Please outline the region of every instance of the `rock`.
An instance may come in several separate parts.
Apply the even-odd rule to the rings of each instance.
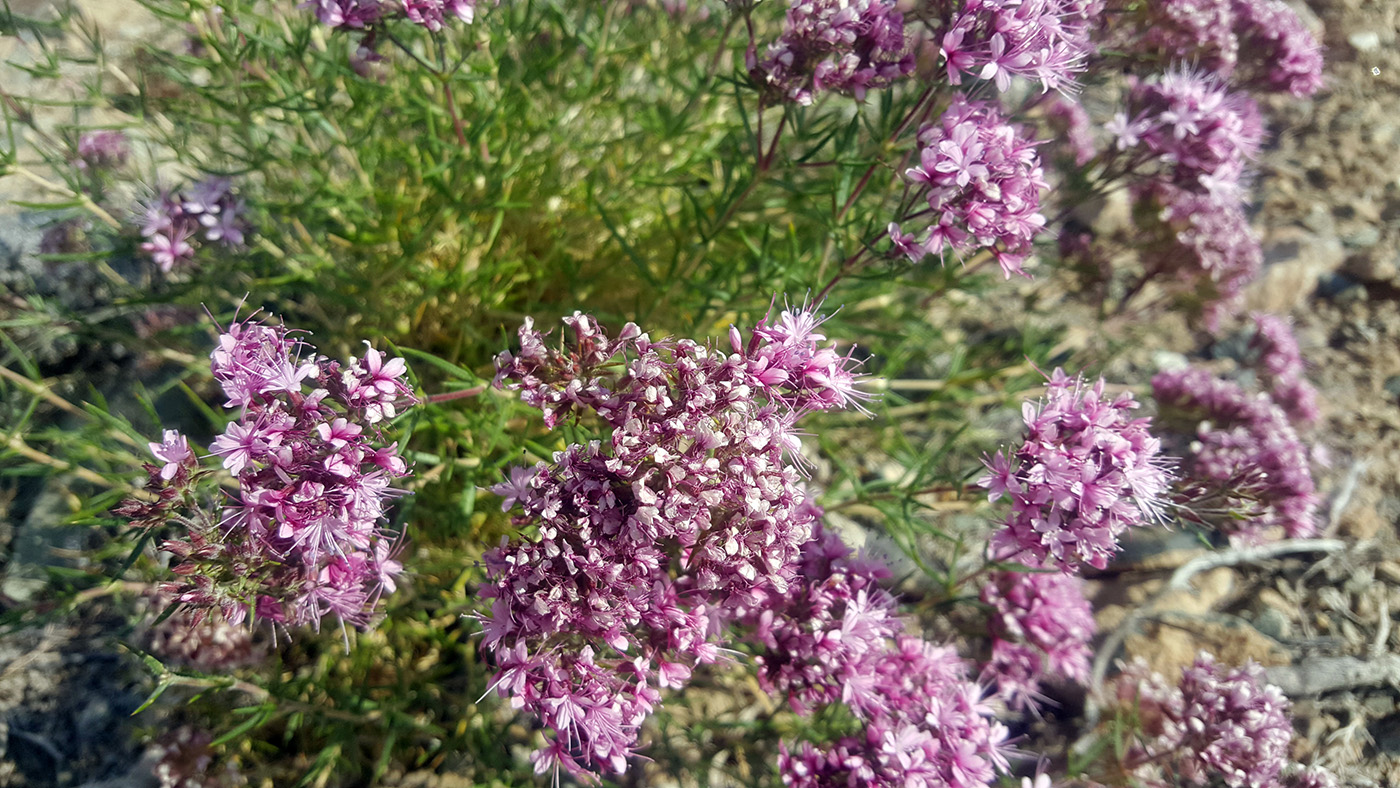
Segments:
[[[1345,246],[1353,248],[1368,248],[1377,245],[1381,239],[1381,230],[1373,224],[1365,224],[1347,233],[1341,239]]]
[[[1249,309],[1275,313],[1288,313],[1299,307],[1317,287],[1322,278],[1338,270],[1342,265],[1345,253],[1341,242],[1331,234],[1314,232],[1298,227],[1283,227],[1271,231],[1263,242],[1264,269],[1259,279],[1250,286],[1246,295],[1246,305]]]
[[[68,477],[57,476],[44,486],[22,524],[15,529],[13,550],[0,578],[0,593],[22,602],[29,600],[48,585],[48,568],[59,566],[71,566],[72,562],[54,556],[80,554],[83,547],[81,530],[65,525],[72,513],[71,502],[72,494],[68,488]]]
[[[1284,640],[1291,636],[1291,623],[1286,615],[1277,609],[1269,608],[1262,612],[1254,621],[1255,628],[1265,635],[1276,640]]]
[[[1159,371],[1178,371],[1190,366],[1190,360],[1182,353],[1161,349],[1153,352],[1152,357],[1153,367]]]
[[[1354,279],[1341,274],[1331,274],[1323,277],[1317,282],[1316,291],[1318,296],[1339,305],[1361,302],[1366,300],[1368,296],[1364,287]]]
[[[1366,697],[1363,703],[1364,707],[1369,711],[1378,716],[1382,716],[1390,713],[1394,711],[1396,706],[1395,698],[1387,694],[1373,694]]]
[[[1347,513],[1339,522],[1339,533],[1361,540],[1375,538],[1386,524],[1373,507],[1365,506],[1361,507],[1350,507]]]
[[[1367,52],[1374,50],[1380,47],[1381,41],[1379,33],[1375,31],[1362,31],[1351,34],[1347,39],[1349,44],[1358,51]]]
[[[1325,236],[1335,234],[1335,222],[1332,211],[1324,204],[1320,202],[1314,202],[1302,220],[1303,226],[1315,233]],[[1266,243],[1266,262],[1268,259]]]
[[[1375,284],[1392,284],[1400,274],[1400,267],[1394,259],[1374,248],[1366,251],[1353,254],[1346,258],[1341,270],[1348,276],[1360,282]]]
[[[26,293],[30,288],[30,283],[43,275],[43,266],[34,255],[42,237],[37,214],[5,212],[0,214],[0,286],[13,293]]]
[[[1390,715],[1371,724],[1368,728],[1377,750],[1382,753],[1393,756],[1400,755],[1400,715]]]

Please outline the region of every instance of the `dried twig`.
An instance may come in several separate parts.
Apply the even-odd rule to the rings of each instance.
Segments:
[[[1274,684],[1289,697],[1316,695],[1361,687],[1389,686],[1400,688],[1400,654],[1383,654],[1369,659],[1346,656],[1313,658],[1296,665],[1270,667],[1266,669],[1269,683]]]
[[[1375,639],[1371,647],[1370,656],[1374,659],[1384,656],[1387,652],[1387,648],[1391,630],[1390,612],[1388,599],[1389,593],[1388,588],[1382,584],[1375,587],[1379,601],[1379,609],[1378,613],[1379,619]]]

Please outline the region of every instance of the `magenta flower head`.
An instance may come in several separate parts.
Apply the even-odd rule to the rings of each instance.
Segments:
[[[915,56],[905,37],[903,15],[892,0],[792,0],[782,35],[768,47],[767,57],[760,62],[752,54],[749,68],[756,83],[778,100],[810,105],[816,93],[830,91],[852,95],[862,101],[868,90],[882,88],[912,73],[915,66]]]
[[[1039,697],[1039,682],[1046,677],[1082,682],[1088,678],[1092,639],[1096,631],[1092,608],[1084,593],[1084,581],[1077,576],[1061,572],[1027,571],[997,571],[992,574],[981,590],[981,601],[992,609],[987,623],[992,639],[992,656],[983,672],[983,678],[994,681],[1000,696],[1014,708],[1034,708]]]
[[[379,0],[306,0],[300,7],[314,9],[320,22],[325,25],[334,28],[363,29],[373,26],[386,14],[384,3]]]
[[[1040,82],[1043,90],[1069,90],[1095,49],[1091,38],[1103,9],[1103,0],[967,0],[948,20],[939,44],[949,83],[960,85],[965,75],[995,82],[999,92],[1010,89],[1012,77],[1023,77]]]
[[[889,574],[884,566],[853,556],[839,537],[818,527],[813,540],[803,547],[802,572],[787,594],[775,594],[747,612],[743,620],[752,630],[751,639],[764,648],[757,658],[759,683],[766,692],[785,699],[797,713],[807,715],[822,706],[843,701],[858,715],[867,716],[884,713],[889,701],[879,685],[876,666],[886,655],[888,641],[903,629],[895,614],[895,599],[877,583]]]
[[[541,410],[549,427],[569,416],[595,418],[606,429],[603,440],[569,446],[531,468],[511,470],[509,479],[493,488],[534,536],[504,543],[484,556],[490,583],[480,593],[492,601],[483,643],[498,659],[497,691],[538,718],[551,736],[536,756],[540,771],[563,769],[576,775],[625,770],[641,724],[666,690],[684,686],[694,665],[716,661],[720,630],[742,610],[790,587],[819,512],[801,487],[796,422],[810,411],[857,405],[865,396],[856,387],[858,361],[833,349],[819,330],[823,319],[808,307],[761,320],[747,339],[735,328],[728,349],[682,340],[655,341],[630,323],[612,339],[593,318],[578,313],[566,319],[563,345],[555,349],[528,319],[520,331],[520,349],[499,355],[497,382],[519,391],[523,401]]]
[[[440,31],[451,17],[463,23],[474,22],[478,0],[306,0],[300,7],[314,9],[320,22],[332,28],[365,30],[391,19],[402,18],[434,32]]]
[[[1242,59],[1241,67],[1246,85],[1263,89],[1287,92],[1298,98],[1310,96],[1323,86],[1323,63],[1322,46],[1305,26],[1295,10],[1282,0],[1236,0],[1237,30],[1240,39]]]
[[[476,0],[401,0],[405,15],[411,21],[433,31],[442,29],[448,13],[454,16],[460,21],[467,23],[474,21]]]
[[[1142,726],[1142,737],[1128,754],[1128,764],[1138,764],[1135,771],[1139,779],[1154,780],[1163,769],[1187,786],[1227,785],[1231,788],[1251,788],[1280,785],[1279,778],[1289,764],[1289,747],[1293,736],[1288,700],[1277,687],[1266,684],[1263,668],[1252,662],[1232,669],[1218,663],[1211,655],[1202,653],[1190,667],[1184,669],[1179,686],[1173,687],[1140,662],[1128,667],[1118,681],[1119,700],[1134,710]]]
[[[1263,264],[1263,254],[1257,237],[1250,226],[1240,195],[1233,189],[1214,193],[1195,191],[1155,181],[1134,190],[1135,214],[1140,217],[1138,227],[1145,237],[1142,255],[1149,277],[1165,279],[1203,313],[1207,327],[1215,330],[1222,319],[1234,313],[1246,286],[1258,276]]]
[[[1157,439],[1148,431],[1149,418],[1129,419],[1126,413],[1139,405],[1128,392],[1110,400],[1104,399],[1104,380],[1089,386],[1082,378],[1070,378],[1057,368],[1047,383],[1047,396],[1038,404],[1024,403],[1023,416],[1027,431],[1021,447],[1005,456],[999,453],[987,460],[988,473],[979,480],[994,502],[1005,494],[1013,505],[1003,527],[994,534],[991,542],[993,558],[1074,571],[1083,564],[1103,569],[1116,551],[1118,537],[1129,527],[1160,519],[1171,475]]]
[[[158,476],[165,481],[171,481],[182,468],[193,470],[196,465],[196,460],[185,437],[175,430],[164,430],[162,444],[148,443],[148,447],[157,460],[163,463]]]
[[[1230,91],[1225,83],[1212,75],[1177,68],[1150,80],[1137,82],[1130,91],[1127,110],[1119,114],[1109,128],[1117,134],[1119,148],[1140,148],[1161,162],[1170,183],[1187,190],[1217,194],[1237,194],[1249,167],[1258,153],[1263,137],[1263,120],[1255,102],[1243,93]]]
[[[1306,449],[1290,422],[1287,413],[1266,393],[1250,394],[1235,383],[1217,377],[1200,367],[1160,373],[1153,378],[1153,391],[1165,420],[1179,424],[1190,444],[1182,474],[1193,483],[1202,501],[1186,508],[1209,509],[1195,512],[1195,516],[1223,530],[1233,541],[1249,543],[1261,541],[1275,528],[1292,537],[1310,536],[1316,529],[1315,514],[1318,503]]]
[[[1322,86],[1322,47],[1284,0],[1163,0],[1136,6],[1137,16],[1126,28],[1123,44],[1130,50],[1141,51],[1165,60],[1193,63],[1236,85],[1256,90],[1286,92],[1300,98],[1311,95]]]
[[[811,714],[819,707],[842,702],[865,727],[860,734],[841,738],[822,749],[805,742],[796,753],[782,747],[778,767],[786,786],[870,785],[895,787],[913,785],[986,786],[1008,768],[1004,750],[1007,730],[996,722],[979,686],[967,678],[967,666],[952,647],[941,647],[903,633],[903,622],[894,616],[894,599],[875,582],[889,573],[880,563],[853,554],[836,535],[819,529],[814,539],[804,547],[801,574],[786,593],[772,595],[742,616],[752,642],[761,649],[757,657],[760,684],[802,714]]]
[[[937,123],[926,126],[919,132],[920,163],[904,173],[926,203],[927,211],[921,205],[916,215],[928,215],[928,225],[907,236],[897,223],[889,226],[895,251],[916,262],[931,254],[941,256],[947,248],[960,255],[984,248],[993,251],[1007,279],[1012,273],[1023,274],[1022,266],[1046,220],[1039,212],[1041,190],[1047,188],[1035,144],[1022,139],[1016,127],[1005,122],[996,104],[970,101],[958,96]]]
[[[1098,153],[1093,131],[1094,125],[1087,112],[1080,103],[1071,98],[1059,96],[1047,103],[1045,111],[1047,124],[1052,131],[1055,140],[1052,144],[1062,157],[1071,160],[1075,167],[1083,167]]]
[[[216,243],[230,249],[243,248],[249,227],[245,217],[246,209],[245,202],[234,194],[231,181],[225,178],[211,178],[196,184],[182,192],[163,191],[144,206],[140,233],[146,240],[141,246],[165,273],[188,265],[192,260],[200,242]]]
[[[97,130],[83,133],[78,140],[77,151],[79,168],[112,169],[124,166],[130,155],[130,146],[125,134],[117,130]]]
[[[1290,323],[1286,318],[1261,313],[1254,315],[1255,333],[1250,342],[1250,350],[1255,354],[1261,380],[1275,402],[1284,409],[1296,424],[1311,425],[1320,418],[1316,389],[1304,378],[1305,365]]]
[[[239,415],[210,446],[239,487],[213,515],[201,509],[190,484],[197,464],[183,437],[171,430],[153,451],[165,467],[150,466],[157,503],[129,502],[120,511],[144,526],[157,525],[173,506],[195,511],[179,518],[189,532],[162,545],[180,560],[175,572],[183,579],[166,585],[169,594],[195,612],[196,624],[205,610],[216,609],[230,625],[237,626],[251,615],[289,626],[317,626],[327,614],[359,627],[371,625],[383,591],[392,591],[401,566],[392,558],[393,538],[381,526],[389,500],[401,494],[390,482],[409,474],[394,445],[382,446],[384,416],[416,401],[402,377],[407,370],[400,359],[384,362],[376,350],[344,366],[315,353],[315,349],[284,325],[268,325],[249,318],[228,327],[211,355],[211,370]]]
[[[252,632],[247,627],[236,627],[229,624],[218,610],[190,609],[178,609],[163,620],[151,623],[145,632],[144,640],[148,649],[164,661],[193,668],[205,673],[217,673],[256,663],[262,656],[261,650],[255,646]],[[173,601],[168,594],[157,591],[148,596],[149,614],[153,620]]]

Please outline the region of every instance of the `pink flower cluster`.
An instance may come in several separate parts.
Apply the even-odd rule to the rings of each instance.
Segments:
[[[79,138],[77,146],[77,166],[84,169],[93,169],[97,170],[118,168],[125,165],[130,155],[130,147],[126,136],[123,132],[115,130],[97,130],[83,133]]]
[[[1160,170],[1133,188],[1135,211],[1148,240],[1143,246],[1144,278],[1171,277],[1187,286],[1190,298],[1204,311],[1208,326],[1214,328],[1238,301],[1244,287],[1257,276],[1263,261],[1258,240],[1250,228],[1243,204],[1248,171],[1263,139],[1262,121],[1254,101],[1242,93],[1231,93],[1216,77],[1176,69],[1149,81],[1135,83],[1130,93],[1127,111],[1118,113],[1106,128],[1117,137],[1117,147],[1131,155],[1132,169],[1154,161]]]
[[[218,244],[231,249],[237,249],[243,246],[248,228],[244,215],[246,209],[243,201],[234,194],[227,178],[212,178],[199,183],[183,192],[163,192],[145,208],[140,234],[146,239],[140,246],[165,273],[193,259],[201,232],[204,241]]]
[[[784,785],[796,788],[824,788],[828,786],[987,786],[1006,769],[1006,728],[995,721],[980,687],[966,676],[966,665],[951,647],[939,647],[903,632],[902,622],[893,616],[895,600],[875,583],[888,572],[878,563],[854,557],[838,537],[820,530],[803,551],[801,578],[786,595],[776,593],[743,616],[752,640],[764,648],[758,656],[760,682],[767,691],[786,697],[796,711],[807,715],[819,706],[843,702],[864,726],[862,734],[840,738],[823,750],[806,741],[795,754],[783,747],[778,764]]]
[[[1298,98],[1309,97],[1323,86],[1323,61],[1321,45],[1290,6],[1282,0],[1235,0],[1236,32],[1239,37],[1242,59],[1239,64],[1244,83],[1255,88],[1287,92]]]
[[[365,29],[396,16],[401,16],[416,24],[435,32],[441,30],[450,16],[464,23],[472,23],[475,17],[477,0],[306,0],[301,6],[313,8],[322,24],[335,28]]]
[[[1020,76],[1041,82],[1043,90],[1068,90],[1096,48],[1091,38],[1103,8],[1103,0],[965,0],[955,12],[951,9],[940,42],[940,51],[950,83],[960,85],[965,74],[994,81],[1000,91],[1008,91],[1013,77]]]
[[[1203,369],[1194,367],[1178,371],[1161,372],[1152,379],[1154,394],[1165,419],[1182,425],[1191,444],[1183,469],[1186,477],[1202,487],[1204,496],[1224,495],[1224,512],[1198,511],[1194,514],[1213,523],[1236,541],[1260,541],[1270,528],[1279,527],[1290,537],[1310,536],[1315,530],[1315,512],[1318,502],[1309,466],[1308,453],[1284,410],[1265,393],[1249,394],[1237,384],[1215,376]]]
[[[1231,92],[1216,78],[1186,70],[1172,70],[1150,80],[1136,82],[1130,92],[1127,111],[1118,113],[1107,128],[1116,135],[1119,150],[1139,149],[1156,158],[1167,170],[1167,181],[1183,189],[1219,194],[1238,195],[1246,171],[1258,152],[1263,136],[1262,118],[1254,101],[1244,94]]]
[[[1286,773],[1282,781],[1283,788],[1341,788],[1337,778],[1325,768],[1318,766],[1303,767],[1299,765],[1292,771]]]
[[[1032,571],[995,571],[983,586],[980,597],[982,602],[990,607],[989,630],[992,637],[991,657],[983,672],[983,679],[995,681],[999,694],[1012,708],[1034,708],[1039,697],[1038,687],[1043,679],[1056,677],[1082,682],[1088,678],[1092,650],[1090,643],[1096,631],[1092,608],[1084,593],[1084,581],[1075,574]]]
[[[1269,390],[1271,398],[1288,414],[1295,424],[1311,425],[1320,418],[1316,389],[1303,377],[1305,367],[1298,344],[1288,320],[1279,316],[1260,313],[1254,315],[1255,333],[1250,342],[1250,348],[1256,356],[1262,384]]]
[[[1294,11],[1282,0],[1163,0],[1131,6],[1138,15],[1124,32],[1133,37],[1133,47],[1175,61],[1193,63],[1239,85],[1267,91],[1285,91],[1299,98],[1311,95],[1322,86],[1322,48]]]
[[[1222,783],[1230,788],[1274,788],[1283,784],[1280,777],[1290,765],[1289,748],[1293,734],[1287,699],[1278,688],[1265,683],[1263,668],[1252,662],[1231,670],[1203,652],[1190,667],[1184,669],[1179,685],[1174,687],[1139,661],[1128,667],[1118,681],[1119,700],[1136,711],[1143,736],[1128,754],[1128,764],[1136,764],[1134,776],[1150,785],[1208,786]]]
[[[1321,79],[1321,51],[1295,14],[1282,0],[1166,0],[1144,3],[1109,0],[1101,33],[1107,49],[1165,71],[1145,80],[1129,75],[1126,106],[1102,127],[1115,139],[1115,150],[1095,159],[1090,136],[1082,132],[1081,110],[1052,107],[1046,116],[1052,127],[1067,130],[1065,149],[1056,159],[1067,164],[1072,154],[1077,166],[1102,161],[1107,180],[1123,180],[1131,187],[1136,233],[1131,243],[1141,251],[1143,275],[1128,291],[1134,295],[1149,281],[1166,282],[1168,291],[1202,314],[1211,330],[1236,309],[1245,286],[1259,275],[1263,257],[1258,240],[1250,228],[1245,206],[1253,162],[1260,150],[1265,132],[1260,110],[1246,89],[1287,90],[1301,97],[1316,91]],[[1090,260],[1092,267],[1106,269],[1104,260]]]
[[[1047,188],[1035,144],[1022,139],[993,103],[970,101],[958,96],[937,124],[927,125],[919,132],[920,164],[906,171],[906,179],[917,185],[928,208],[911,214],[906,221],[928,217],[927,228],[917,233],[905,233],[897,222],[888,227],[895,251],[916,262],[928,255],[942,255],[946,247],[959,254],[983,248],[992,250],[1007,279],[1012,273],[1023,274],[1022,265],[1031,250],[1034,237],[1045,227],[1045,217],[1039,213],[1041,190]]]
[[[495,686],[514,706],[531,712],[554,735],[535,757],[540,772],[562,768],[573,774],[625,770],[641,723],[660,698],[659,689],[682,687],[694,665],[716,661],[716,635],[741,606],[788,589],[818,513],[799,486],[797,420],[810,411],[860,405],[855,360],[832,349],[818,330],[823,319],[803,308],[760,321],[747,341],[733,328],[728,351],[683,339],[654,342],[632,323],[611,340],[593,319],[580,313],[564,320],[569,330],[563,349],[551,349],[529,320],[520,330],[520,349],[498,356],[498,383],[508,383],[553,426],[566,416],[592,414],[608,428],[607,440],[569,446],[533,468],[513,468],[508,481],[492,489],[504,497],[503,509],[519,506],[518,526],[534,526],[535,536],[506,543],[484,556],[490,582],[480,593],[493,601],[483,644],[501,660]]]
[[[401,493],[389,484],[409,472],[395,445],[375,447],[383,436],[378,424],[415,399],[403,380],[406,365],[373,349],[344,365],[321,356],[284,326],[268,326],[250,319],[229,326],[211,355],[211,366],[229,401],[241,414],[210,447],[237,481],[238,491],[230,496],[218,520],[179,518],[190,526],[186,538],[166,541],[163,546],[181,560],[175,570],[183,579],[165,586],[178,602],[197,610],[217,609],[231,626],[239,626],[250,614],[287,626],[315,626],[328,614],[357,627],[370,625],[383,590],[392,591],[401,566],[391,557],[393,538],[379,527],[389,500]],[[182,436],[168,430],[163,444],[151,446],[164,467],[150,469],[157,488],[184,493],[193,478],[197,462]],[[142,524],[151,522],[150,512],[127,511]]]
[[[827,91],[850,94],[862,101],[867,91],[884,87],[914,72],[915,56],[905,39],[903,15],[892,0],[791,0],[782,34],[769,46],[766,57],[760,62],[754,52],[749,54],[749,68],[756,82],[779,100],[810,106],[816,93]]]
[[[378,0],[305,0],[300,7],[309,7],[314,9],[320,22],[332,28],[365,29],[372,26],[388,13],[386,6]]]
[[[796,713],[808,715],[821,706],[844,701],[859,715],[870,716],[885,702],[880,690],[877,667],[887,650],[887,642],[903,629],[895,614],[895,599],[877,584],[890,573],[879,563],[854,556],[839,537],[817,525],[812,540],[803,547],[798,582],[794,582],[786,593],[767,593],[741,617],[749,630],[748,639],[764,649],[757,658],[759,683],[765,691],[786,699]]]
[[[1094,124],[1088,113],[1078,101],[1058,95],[1045,106],[1045,121],[1053,133],[1049,144],[1061,151],[1066,158],[1072,160],[1074,167],[1082,167],[1098,155],[1094,133]]]
[[[1105,400],[1103,379],[1090,386],[1081,378],[1070,378],[1057,368],[1047,383],[1047,395],[1040,404],[1024,403],[1023,418],[1027,431],[1023,444],[1013,453],[993,455],[986,463],[989,470],[977,483],[989,490],[992,502],[1006,494],[1013,506],[1004,526],[993,535],[991,545],[994,559],[1075,571],[1082,563],[1102,569],[1117,550],[1117,537],[1129,527],[1159,518],[1171,477],[1157,439],[1148,432],[1149,418],[1129,419],[1126,413],[1139,405],[1126,391],[1113,400]]]
[[[252,633],[246,628],[230,625],[218,610],[198,611],[179,609],[161,621],[150,626],[145,638],[149,650],[164,661],[208,673],[224,672],[256,662],[262,657],[254,646]],[[168,595],[157,592],[150,597],[151,617],[158,616],[172,601]]]
[[[186,726],[182,726],[160,737],[152,748],[155,761],[152,771],[159,788],[231,788],[248,784],[246,777],[239,772],[232,761],[226,763],[219,769],[214,768],[213,737],[207,732]]]
[[[1242,296],[1245,287],[1257,277],[1263,265],[1262,251],[1239,197],[1233,194],[1192,191],[1166,183],[1152,182],[1134,189],[1135,209],[1141,220],[1139,226],[1143,233],[1142,258],[1148,277],[1170,276],[1188,290],[1189,297],[1203,311],[1207,327],[1213,329],[1232,313]]]

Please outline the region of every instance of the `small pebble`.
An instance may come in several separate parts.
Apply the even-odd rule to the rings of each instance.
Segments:
[[[1353,48],[1361,52],[1365,52],[1377,49],[1381,44],[1379,32],[1373,31],[1362,31],[1350,35],[1347,40]]]

